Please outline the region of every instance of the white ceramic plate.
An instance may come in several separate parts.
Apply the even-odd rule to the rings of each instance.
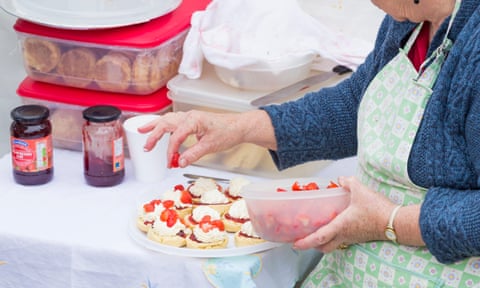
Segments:
[[[139,23],[143,23],[166,14],[174,10],[180,5],[182,0],[74,0],[0,0],[0,5],[6,12],[19,18],[40,24],[59,28],[72,29],[86,29],[109,28],[125,26]]]
[[[197,249],[164,245],[151,240],[147,238],[146,234],[139,230],[135,225],[135,219],[134,218],[129,225],[128,230],[129,234],[136,243],[148,249],[166,254],[180,256],[203,258],[211,258],[228,257],[252,254],[268,250],[282,245],[282,243],[265,242],[260,244],[241,247],[235,247],[233,233],[229,233],[229,243],[227,247],[222,249]]]
[[[128,233],[133,240],[138,244],[148,249],[166,254],[191,257],[204,258],[229,257],[252,254],[268,250],[283,245],[282,243],[266,242],[255,245],[240,247],[236,247],[234,243],[234,233],[228,233],[229,241],[226,248],[218,249],[206,249],[208,250],[180,247],[182,248],[161,244],[147,238],[146,234],[137,228],[136,224],[137,208],[147,202],[153,199],[158,199],[164,191],[176,184],[183,184],[180,182],[175,182],[175,180],[163,181],[163,182],[155,187],[150,188],[145,192],[140,195],[136,202],[132,215],[128,224]]]

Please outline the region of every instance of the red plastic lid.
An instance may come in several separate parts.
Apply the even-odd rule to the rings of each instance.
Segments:
[[[154,93],[147,95],[140,95],[112,93],[70,87],[35,81],[27,76],[20,84],[17,90],[17,94],[23,97],[27,97],[45,101],[57,102],[65,104],[87,107],[95,105],[113,105],[124,111],[128,111],[140,113],[152,113],[159,112],[166,108],[171,104],[171,100],[167,96],[168,89],[164,87]]]
[[[147,48],[154,47],[170,39],[186,29],[190,27],[190,19],[192,14],[196,11],[204,10],[211,1],[209,0],[183,0],[181,4],[174,10],[170,13],[144,23],[122,27],[106,29],[82,30],[76,30],[56,28],[36,24],[22,19],[18,19],[13,27],[17,32],[32,34],[52,38],[91,43],[118,46],[125,46],[137,48]]]

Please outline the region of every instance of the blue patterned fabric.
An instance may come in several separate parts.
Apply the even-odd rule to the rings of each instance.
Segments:
[[[471,256],[480,256],[480,170],[480,0],[463,0],[449,36],[454,43],[435,85],[433,93],[427,104],[424,116],[411,152],[408,168],[410,177],[415,184],[429,188],[421,209],[420,224],[422,236],[429,250],[440,262],[449,263]],[[356,119],[360,101],[369,83],[382,67],[395,56],[414,27],[414,23],[398,22],[387,15],[380,27],[374,49],[363,64],[347,79],[337,86],[306,94],[303,98],[297,101],[261,108],[269,113],[274,126],[278,149],[271,152],[273,159],[280,170],[308,161],[326,159],[339,159],[356,155],[357,147]],[[432,41],[429,54],[441,43],[448,24],[447,18]]]

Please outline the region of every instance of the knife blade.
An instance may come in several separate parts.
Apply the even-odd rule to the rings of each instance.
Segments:
[[[228,179],[215,177],[209,176],[200,175],[194,174],[186,173],[182,175],[185,177],[194,180],[196,180],[200,178],[207,178],[220,182],[227,182],[227,184],[230,180]]]
[[[331,71],[319,74],[314,75],[304,79],[285,87],[262,96],[251,101],[251,105],[255,107],[259,107],[263,105],[266,105],[293,95],[314,85],[318,84],[338,75],[343,75],[352,72],[351,69],[343,65],[337,65]]]

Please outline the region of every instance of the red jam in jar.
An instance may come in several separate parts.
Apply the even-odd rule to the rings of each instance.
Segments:
[[[48,183],[53,177],[53,148],[51,132],[52,128],[49,118],[50,112],[47,107],[40,105],[24,105],[14,108],[11,112],[11,117],[13,121],[10,127],[11,136],[10,140],[13,172],[14,180],[18,183],[24,185],[38,185]]]
[[[117,107],[106,105],[98,105],[87,108],[83,112],[83,118],[86,120],[83,125],[82,129],[84,160],[84,176],[87,183],[92,186],[101,187],[107,187],[116,185],[122,182],[125,174],[124,165],[124,154],[123,131],[120,121],[121,112]]]

